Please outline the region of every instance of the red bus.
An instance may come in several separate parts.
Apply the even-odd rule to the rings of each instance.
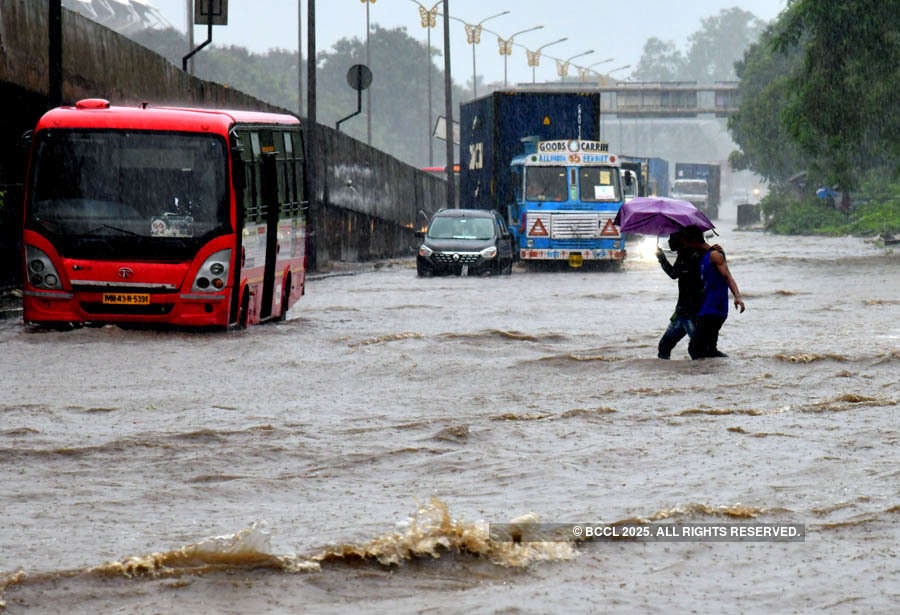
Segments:
[[[23,239],[24,321],[49,326],[89,323],[150,324],[226,328],[285,318],[286,311],[304,294],[307,227],[303,194],[304,152],[300,122],[293,116],[258,112],[152,107],[116,107],[101,99],[90,99],[49,111],[39,121],[34,132],[26,190]]]

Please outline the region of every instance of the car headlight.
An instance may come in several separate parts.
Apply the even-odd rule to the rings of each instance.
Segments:
[[[419,255],[426,258],[430,257],[433,253],[433,250],[426,245],[422,244],[419,249]]]
[[[486,260],[494,258],[497,254],[497,249],[495,246],[491,246],[482,250],[480,253],[481,257]]]

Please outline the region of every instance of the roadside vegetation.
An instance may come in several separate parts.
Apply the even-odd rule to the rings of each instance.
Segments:
[[[833,204],[812,194],[804,193],[778,186],[761,200],[761,209],[766,221],[766,229],[780,234],[828,235],[832,236],[853,235],[868,237],[900,236],[900,181],[886,182],[884,177],[876,175],[862,181],[859,189],[850,201],[846,212],[840,209],[840,203]]]
[[[900,233],[900,36],[900,15],[895,5],[867,0],[794,0],[736,65],[741,101],[739,112],[729,119],[729,129],[740,149],[731,154],[729,161],[734,170],[749,169],[769,182],[770,193],[761,203],[768,230],[786,234],[871,235]],[[837,192],[836,203],[815,196],[823,186]]]

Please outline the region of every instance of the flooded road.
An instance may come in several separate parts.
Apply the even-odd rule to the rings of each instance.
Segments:
[[[302,612],[395,611],[502,612],[684,610],[890,612],[900,599],[900,466],[898,420],[900,357],[900,256],[856,238],[792,238],[726,231],[721,238],[748,311],[728,316],[719,343],[730,358],[690,362],[683,341],[668,362],[656,359],[656,345],[675,304],[677,286],[634,244],[623,272],[515,272],[511,277],[417,279],[412,260],[370,272],[315,280],[285,322],[225,335],[86,328],[66,333],[29,330],[16,321],[0,321],[0,470],[3,480],[0,538],[0,597],[8,613]],[[624,520],[658,523],[797,523],[807,526],[805,542],[599,541],[518,544],[489,540],[486,526],[529,514],[543,522],[604,524]]]

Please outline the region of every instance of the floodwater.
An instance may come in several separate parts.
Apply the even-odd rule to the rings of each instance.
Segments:
[[[900,256],[857,238],[789,238],[725,230],[719,240],[748,303],[745,314],[730,313],[719,342],[730,358],[690,362],[683,341],[668,362],[655,359],[655,346],[675,303],[676,285],[634,245],[624,271],[516,272],[510,277],[417,279],[411,260],[367,272],[314,280],[286,322],[228,334],[120,330],[113,327],[47,333],[0,320],[0,476],[0,597],[7,613],[269,613],[373,611],[498,613],[592,611],[891,612],[900,600],[900,467],[898,423],[900,348]],[[515,543],[491,540],[486,527],[523,516],[549,523],[796,523],[807,528],[803,542],[605,541]]]

